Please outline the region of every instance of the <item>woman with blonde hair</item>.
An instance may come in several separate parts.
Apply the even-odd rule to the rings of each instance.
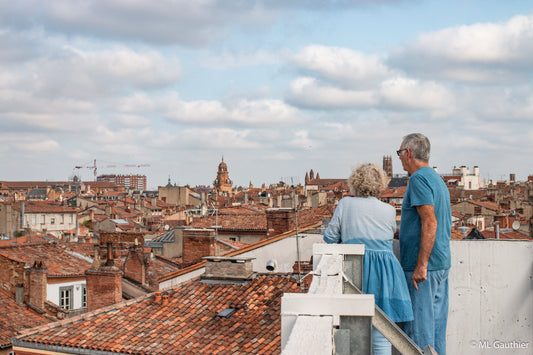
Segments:
[[[396,212],[394,207],[378,200],[387,185],[385,173],[374,164],[367,163],[355,168],[347,181],[353,196],[347,196],[340,200],[323,238],[326,243],[365,244],[365,254],[363,260],[363,293],[375,294],[375,302],[387,315],[393,322],[403,322],[412,320],[413,316],[410,298],[405,278],[399,262],[393,253],[393,239],[396,228]],[[383,335],[373,327],[372,338],[373,354],[391,354],[391,345]]]

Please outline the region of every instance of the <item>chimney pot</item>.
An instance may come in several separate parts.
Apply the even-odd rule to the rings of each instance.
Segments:
[[[165,306],[168,304],[169,300],[169,295],[165,294],[166,295],[162,295],[162,305]]]
[[[161,292],[156,292],[154,296],[154,303],[160,303],[161,301]]]

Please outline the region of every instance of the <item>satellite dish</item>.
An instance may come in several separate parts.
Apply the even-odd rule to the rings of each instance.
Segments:
[[[167,223],[164,227],[164,229],[168,231],[170,227]]]
[[[518,221],[514,221],[512,224],[512,229],[516,231],[519,230],[520,226],[520,222]]]

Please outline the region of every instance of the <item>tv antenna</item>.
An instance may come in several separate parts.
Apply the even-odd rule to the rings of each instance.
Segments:
[[[292,194],[293,192],[293,206],[295,213],[295,234],[297,255],[298,275],[298,283],[301,290],[303,290],[302,278],[301,271],[301,266],[300,245],[299,241],[298,220],[298,214],[299,204],[297,200],[297,193],[293,183],[293,177],[291,177],[291,184],[293,189]]]

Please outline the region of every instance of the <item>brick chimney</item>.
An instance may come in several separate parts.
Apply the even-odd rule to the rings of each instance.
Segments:
[[[124,266],[124,276],[144,285],[146,284],[146,276],[148,265],[148,260],[145,259],[143,253],[143,248],[139,246],[129,248],[128,254],[125,261]]]
[[[114,266],[112,245],[111,238],[105,237],[103,233],[100,239],[107,243],[107,259],[104,265],[100,265],[100,247],[96,245],[94,260],[91,268],[85,271],[86,279],[87,301],[87,312],[122,301],[122,272],[118,267]],[[113,233],[109,233],[113,237]]]
[[[251,280],[256,275],[253,271],[253,265],[252,260],[256,258],[235,257],[209,256],[203,258],[206,260],[205,273],[200,277],[204,282],[211,283],[226,283],[245,282]]]
[[[271,237],[277,235],[293,230],[295,230],[295,211],[290,208],[270,208],[266,210],[267,226],[267,237]]]
[[[104,265],[97,268],[91,268],[85,271],[86,278],[87,300],[87,311],[92,311],[122,301],[122,271],[115,266],[106,266]]]
[[[510,228],[511,224],[509,222],[509,216],[505,214],[498,214],[493,216],[494,222],[499,222],[499,227],[502,228]]]
[[[107,205],[106,203],[105,210],[105,215],[110,218],[111,218],[112,210],[112,206],[108,203]]]
[[[40,309],[44,310],[44,304],[46,300],[47,294],[47,274],[46,276],[47,269],[45,265],[43,260],[35,261],[30,271],[29,303],[34,306],[38,307]]]
[[[215,230],[211,229],[187,229],[183,231],[183,253],[182,257],[185,264],[200,261],[202,257],[215,255],[216,251],[215,238]]]

